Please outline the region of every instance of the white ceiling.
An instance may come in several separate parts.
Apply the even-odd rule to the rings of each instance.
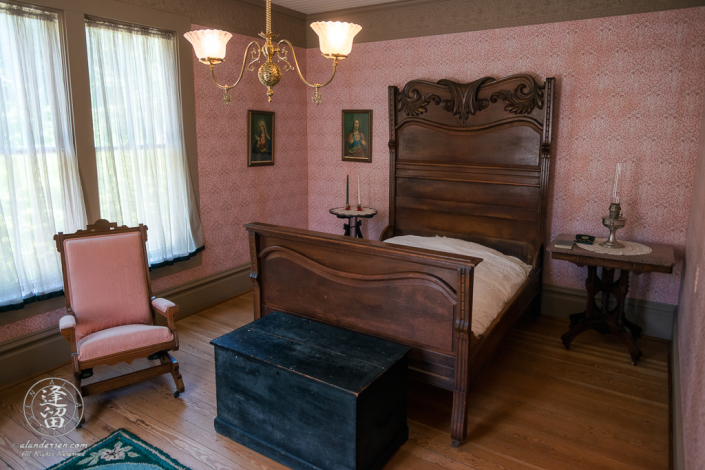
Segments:
[[[395,0],[308,0],[272,0],[272,3],[307,14],[311,14],[352,8],[377,4],[389,3]]]

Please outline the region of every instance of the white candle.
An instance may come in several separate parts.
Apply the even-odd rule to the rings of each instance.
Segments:
[[[358,202],[358,206],[360,206],[360,179],[358,174],[358,186],[357,190]]]
[[[621,170],[622,163],[621,162],[617,163],[617,164],[614,182],[613,189],[612,198],[612,202],[615,203],[619,203],[619,196],[618,187]]]

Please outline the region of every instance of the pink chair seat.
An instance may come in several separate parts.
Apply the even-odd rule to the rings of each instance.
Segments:
[[[132,350],[173,340],[174,336],[167,327],[138,324],[132,324],[105,329],[85,336],[77,342],[79,361],[85,361],[113,354]]]

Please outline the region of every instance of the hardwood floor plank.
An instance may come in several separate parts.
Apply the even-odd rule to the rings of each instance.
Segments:
[[[668,406],[667,396],[663,396],[664,384],[651,383],[612,373],[606,372],[579,364],[565,362],[557,358],[542,357],[530,351],[522,350],[519,354],[515,354],[510,351],[503,351],[494,358],[493,365],[497,367],[507,367],[513,370],[534,370],[539,371],[543,374],[555,377],[561,380],[581,384],[599,389],[607,393],[615,393],[641,400],[651,402],[655,405]],[[535,366],[540,359],[540,367]]]
[[[490,367],[483,376],[471,393],[479,390],[491,392],[502,387],[496,384],[506,383],[513,384],[507,389],[511,392],[517,384],[521,384],[524,389],[529,390],[526,400],[531,400],[533,396],[537,397],[547,395],[561,401],[565,406],[562,410],[572,415],[578,410],[584,409],[588,413],[592,408],[597,414],[609,411],[608,417],[635,416],[639,415],[649,418],[660,417],[667,420],[667,412],[653,413],[664,406],[632,399],[632,397],[614,393],[604,393],[598,388],[590,387],[583,384],[565,380],[543,373],[538,369],[510,368]]]
[[[460,461],[448,457],[424,446],[418,444],[411,439],[403,447],[402,451],[408,454],[409,458],[417,462],[433,465],[434,468],[452,470],[463,470],[476,469],[479,467],[474,467]],[[408,466],[396,467],[391,463],[385,467],[390,469],[402,469],[409,468]]]
[[[28,468],[29,469],[40,469],[46,466],[31,456],[22,455],[24,451],[17,446],[27,441],[22,439],[26,436],[26,430],[10,420],[2,416],[2,432],[0,432],[0,458],[9,468],[20,469]],[[32,435],[32,442],[36,438]]]
[[[214,363],[215,361],[212,346],[210,352],[206,349],[209,345],[193,339],[187,335],[182,335],[180,338],[179,350],[200,358],[206,361]]]
[[[566,351],[559,338],[567,329],[568,320],[542,317],[537,321],[520,320],[515,328],[509,333],[469,394],[468,439],[458,448],[451,447],[449,434],[453,393],[411,381],[409,389],[409,440],[384,468],[411,470],[461,470],[616,469],[621,470],[666,468],[668,464],[668,429],[669,343],[644,337],[637,341],[645,356],[636,367],[630,365],[627,349],[612,336],[587,331]],[[187,392],[173,399],[174,383],[169,374],[94,396],[85,397],[86,426],[60,438],[60,442],[93,444],[121,426],[195,470],[209,468],[284,469],[281,465],[216,433],[212,424],[217,412],[214,353],[210,341],[250,322],[254,318],[251,292],[177,322],[181,348],[172,354],[178,360]],[[21,406],[25,392],[42,377],[72,378],[71,366],[65,366],[0,392],[0,468],[40,468],[61,459],[24,458],[12,447],[15,437],[39,440],[25,424]],[[129,364],[95,367],[90,383],[145,368],[158,362],[141,359]]]
[[[619,423],[606,429],[603,424],[609,417],[609,413],[602,413],[597,417],[588,410],[578,413],[567,413],[558,406],[549,398],[536,396],[527,401],[526,395],[520,394],[513,397],[506,393],[494,393],[486,394],[475,391],[473,395],[473,406],[490,409],[505,405],[514,418],[544,423],[545,426],[550,426],[566,435],[578,440],[588,440],[595,445],[611,449],[618,453],[637,451],[641,454],[654,456],[661,455],[668,451],[668,442],[658,442],[658,437],[662,436],[668,422],[654,423],[645,418],[641,420],[632,420],[629,425],[625,426]],[[631,430],[638,426],[642,426],[639,437],[634,437]],[[599,402],[595,401],[591,406],[599,408]]]
[[[478,423],[517,433],[525,433],[532,436],[532,440],[541,439],[549,443],[562,454],[569,453],[576,458],[587,464],[592,463],[596,469],[608,459],[614,461],[621,462],[625,466],[618,466],[612,462],[606,468],[627,468],[660,469],[668,464],[665,458],[659,458],[667,455],[667,449],[662,449],[660,453],[655,449],[649,449],[642,446],[638,447],[629,442],[618,441],[609,436],[604,436],[599,428],[587,433],[572,425],[562,426],[558,422],[552,419],[545,420],[539,419],[540,415],[529,413],[521,413],[521,408],[506,406],[506,401],[501,404],[493,403],[488,407],[473,404],[473,414],[469,421],[472,422],[474,417]],[[574,447],[574,442],[590,442],[589,446],[583,449]],[[600,449],[597,454],[593,449]]]
[[[202,334],[196,330],[192,329],[187,325],[179,325],[179,338],[186,337],[203,344],[213,348],[213,347],[210,343],[212,339],[214,339],[212,335],[208,336]]]
[[[635,367],[630,362],[619,359],[609,352],[600,353],[591,351],[589,354],[582,351],[566,350],[560,341],[543,341],[542,337],[538,337],[527,335],[523,332],[516,332],[508,337],[504,344],[508,350],[517,351],[530,351],[534,354],[550,358],[552,357],[563,361],[591,367],[608,372],[612,372],[625,376],[651,382],[668,383],[668,369],[660,362],[650,361]],[[658,368],[653,366],[659,364]]]
[[[460,448],[453,447],[449,442],[450,435],[414,421],[409,421],[410,433],[409,439],[412,443],[443,455],[473,468],[484,470],[536,470],[540,468],[489,450],[470,441],[466,441]]]
[[[542,468],[579,469],[595,469],[602,468],[629,469],[640,468],[626,465],[602,455],[596,455],[581,445],[575,445],[583,441],[578,439],[572,440],[538,424],[526,423],[500,409],[485,410],[470,402],[468,422],[468,436],[465,444],[459,448],[464,449],[466,444],[481,446],[495,453],[520,461],[527,462]],[[447,430],[450,424],[450,409],[440,411],[434,406],[417,409],[415,404],[415,412],[409,419],[427,424],[438,430]],[[439,419],[440,414],[443,418]]]
[[[425,470],[439,470],[444,468],[429,461],[421,459],[413,455],[411,450],[412,444],[407,443],[399,449],[386,465],[384,469]]]
[[[213,407],[210,411],[208,425],[200,421],[200,427],[183,418],[183,413],[188,406],[180,400],[167,395],[166,397],[145,384],[136,384],[128,388],[110,394],[135,415],[146,416],[161,424],[177,434],[188,436],[200,445],[243,468],[263,470],[269,468],[283,470],[287,468],[236,443],[228,438],[218,435],[213,427],[213,420],[216,414]]]
[[[232,328],[227,327],[199,315],[194,315],[182,320],[187,327],[199,331],[208,336],[212,335],[212,338],[216,338],[232,331]]]
[[[100,406],[99,410],[94,417],[113,427],[126,429],[175,458],[184,464],[192,468],[232,469],[245,467],[236,465],[210,450],[200,445],[187,436],[177,433],[153,419],[143,415],[138,415],[112,397],[104,394],[94,399]]]
[[[582,350],[597,352],[605,351],[625,359],[630,364],[629,355],[623,343],[612,334],[604,335],[594,331],[588,331],[581,334],[574,342],[575,346]],[[562,345],[559,337],[569,329],[569,323],[567,319],[545,316],[541,316],[539,321],[533,321],[523,318],[519,320],[513,332],[519,332],[529,334],[535,333],[543,336],[548,340],[558,341]],[[637,340],[638,345],[646,344],[646,348],[642,348],[644,355],[639,362],[640,367],[643,363],[652,365],[659,364],[667,368],[670,341],[647,337],[643,337]],[[573,344],[571,344],[571,350],[576,350]]]

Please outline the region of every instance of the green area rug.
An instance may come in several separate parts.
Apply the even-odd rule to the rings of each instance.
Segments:
[[[85,450],[82,455],[71,457],[53,466],[49,470],[99,469],[110,470],[191,470],[162,451],[149,444],[126,430],[121,428]]]

